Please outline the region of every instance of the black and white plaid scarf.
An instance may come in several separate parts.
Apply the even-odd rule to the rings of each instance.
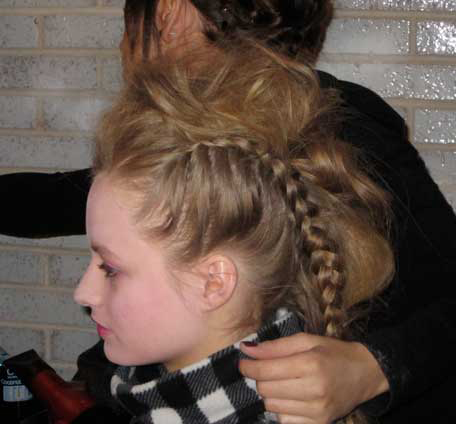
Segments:
[[[130,423],[155,424],[239,424],[274,423],[273,415],[265,412],[264,404],[256,389],[256,382],[241,375],[238,369],[239,359],[247,357],[240,351],[240,341],[233,345],[215,353],[201,361],[174,372],[169,372],[161,365],[130,367],[119,367],[111,381],[111,393],[134,417]],[[297,315],[284,310],[279,310],[276,314],[274,320],[243,340],[260,342],[293,335],[303,330]]]

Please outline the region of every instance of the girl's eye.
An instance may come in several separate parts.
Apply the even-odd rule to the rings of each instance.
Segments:
[[[113,278],[116,276],[117,272],[117,270],[116,270],[104,262],[99,265],[98,264],[98,268],[104,272],[106,278]]]

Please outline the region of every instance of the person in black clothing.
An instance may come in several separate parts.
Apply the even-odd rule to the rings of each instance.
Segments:
[[[422,160],[408,140],[405,123],[390,107],[371,91],[357,85],[339,80],[325,73],[318,73],[323,88],[336,88],[340,93],[346,113],[340,129],[340,138],[357,147],[373,168],[371,176],[391,194],[394,217],[393,234],[397,271],[393,283],[383,295],[385,306],[375,305],[367,327],[367,336],[357,343],[339,342],[322,338],[311,344],[305,335],[288,340],[287,345],[264,344],[245,351],[260,360],[241,363],[241,371],[259,380],[259,390],[263,390],[267,408],[285,415],[307,416],[317,403],[321,406],[307,422],[327,422],[362,402],[364,411],[379,418],[381,423],[423,422],[444,423],[453,422],[456,413],[448,407],[456,354],[456,301],[451,287],[456,275],[456,219],[454,213],[429,175]],[[329,20],[330,2],[313,1],[277,2],[234,2],[193,0],[194,4],[207,21],[203,31],[209,40],[216,43],[234,36],[254,35],[258,39],[266,39],[272,48],[302,60],[308,57],[315,58],[324,38],[324,29]],[[43,237],[84,233],[85,202],[90,183],[89,170],[48,175],[34,174],[14,174],[0,177],[1,197],[8,200],[2,210],[1,233],[26,237]],[[125,8],[127,37],[124,41],[124,60],[132,57],[136,59],[152,54],[157,47],[163,49],[167,43],[176,47],[179,31],[156,18],[164,15],[155,2],[128,1]],[[90,364],[107,363],[98,344],[80,357],[81,368],[79,374],[89,378]],[[318,363],[316,378],[304,365]],[[313,394],[311,381],[324,382]],[[161,1],[162,5],[178,5],[183,2]],[[174,8],[167,16],[172,17],[183,9]],[[31,203],[35,209],[34,217],[28,213]],[[361,343],[370,353],[360,350]],[[290,399],[277,402],[275,398]],[[264,361],[260,358],[277,358]]]

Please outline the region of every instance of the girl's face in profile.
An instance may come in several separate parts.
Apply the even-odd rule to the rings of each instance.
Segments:
[[[101,175],[96,178],[89,194],[86,219],[87,232],[91,247],[92,258],[89,266],[73,296],[78,304],[90,307],[92,319],[96,322],[99,334],[105,341],[104,347],[106,355],[110,361],[123,365],[138,365],[163,361],[168,368],[179,367],[180,361],[192,361],[191,355],[197,350],[198,344],[205,336],[202,315],[192,300],[192,290],[196,290],[190,284],[181,284],[183,279],[191,277],[179,275],[179,282],[176,282],[176,274],[169,271],[163,250],[158,243],[154,244],[142,239],[137,229],[132,222],[131,212],[128,206],[128,196],[119,190],[114,190],[114,181],[108,176]],[[183,285],[178,290],[176,284]]]

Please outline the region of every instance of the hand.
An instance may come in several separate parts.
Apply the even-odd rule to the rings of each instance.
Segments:
[[[264,399],[266,410],[278,414],[281,423],[326,424],[346,415],[360,404],[388,390],[388,383],[379,365],[373,355],[360,343],[343,341],[327,337],[300,333],[292,336],[262,343],[257,346],[249,346],[241,344],[242,351],[249,356],[258,360],[241,360],[239,367],[242,374],[257,381],[257,390]]]

